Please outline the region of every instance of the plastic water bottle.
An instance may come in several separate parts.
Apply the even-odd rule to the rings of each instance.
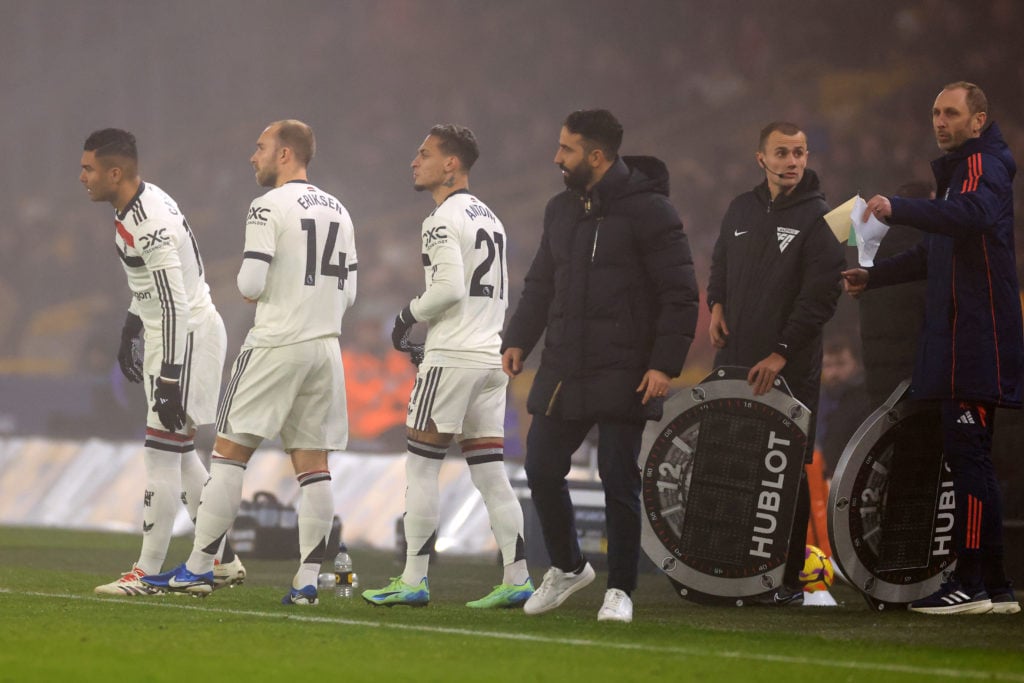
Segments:
[[[353,570],[351,558],[344,543],[339,545],[339,551],[334,560],[334,571],[318,574],[318,590],[335,589],[337,596],[348,598],[354,594],[354,589],[358,587],[358,576]]]
[[[336,596],[348,598],[352,596],[356,587],[358,587],[358,577],[354,571],[351,558],[344,543],[340,543],[339,551],[334,560],[334,573],[336,585]]]

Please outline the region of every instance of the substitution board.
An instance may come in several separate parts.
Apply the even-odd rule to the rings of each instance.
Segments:
[[[654,564],[664,571],[682,597],[696,601],[745,605],[750,599],[781,586],[807,445],[810,411],[790,394],[782,379],[764,396],[754,396],[746,380],[748,368],[720,367],[691,390],[678,393],[666,401],[663,420],[646,428],[638,464],[641,468],[644,515],[641,545]]]
[[[955,507],[951,474],[944,462],[938,404],[908,400],[909,380],[901,383],[885,403],[863,422],[844,449],[833,478],[829,494],[828,527],[833,558],[843,576],[862,593],[869,605],[878,610],[906,604],[933,593],[956,562],[952,535]]]

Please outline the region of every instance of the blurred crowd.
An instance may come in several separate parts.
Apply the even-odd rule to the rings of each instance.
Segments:
[[[809,133],[810,166],[820,174],[829,203],[836,205],[856,194],[890,193],[907,180],[930,177],[928,161],[938,154],[930,129],[930,105],[943,83],[964,78],[981,84],[1012,151],[1024,155],[1024,46],[1013,34],[1024,24],[1024,4],[1004,0],[969,6],[950,0],[890,3],[883,18],[871,4],[822,2],[798,22],[772,4],[734,4],[662,3],[639,41],[622,27],[620,2],[552,3],[403,2],[353,3],[348,22],[316,21],[303,25],[308,34],[277,69],[275,97],[298,102],[313,87],[329,89],[338,74],[338,43],[350,54],[387,54],[372,75],[346,79],[330,112],[303,114],[315,128],[321,153],[311,167],[313,180],[345,201],[355,220],[360,264],[359,300],[341,337],[350,355],[364,354],[349,378],[374,383],[372,367],[411,383],[412,367],[388,358],[388,333],[394,313],[424,285],[417,240],[420,220],[432,209],[429,197],[413,194],[407,165],[429,126],[444,119],[474,128],[483,150],[471,188],[498,213],[510,232],[509,264],[513,305],[538,239],[544,204],[563,184],[552,163],[560,122],[569,109],[608,106],[626,126],[623,153],[661,156],[670,169],[673,200],[683,218],[703,290],[719,222],[731,198],[761,181],[754,159],[758,130],[771,119],[793,120]],[[128,295],[107,231],[107,208],[90,207],[76,180],[81,143],[88,131],[69,126],[29,152],[22,142],[13,147],[26,157],[42,154],[37,178],[14,163],[0,170],[9,193],[0,234],[0,377],[63,379],[107,387],[104,401],[123,401],[123,390],[109,379]],[[186,91],[215,119],[231,119],[231,129],[190,130],[186,140],[170,134],[139,137],[142,174],[177,198],[200,240],[216,304],[229,328],[229,348],[236,348],[253,315],[235,290],[245,206],[259,192],[245,163],[265,118],[223,96],[244,56],[225,49],[212,59],[195,52],[180,55],[179,69],[159,70],[164,61],[139,44],[140,69],[160,75],[158,92],[140,94],[137,83],[112,83],[110,96],[134,105],[137,98],[155,98],[140,110],[158,132],[169,129],[160,112]],[[683,382],[697,381],[711,368],[706,319],[702,317]],[[98,34],[87,7],[72,8],[65,22],[70,44],[93,42]],[[856,307],[843,305],[829,333],[856,337]],[[440,95],[420,87],[435,79],[441,63],[455,84]],[[285,21],[287,8],[267,5],[265,21]],[[389,429],[371,419],[366,443]],[[196,39],[216,40],[218,26],[212,21]],[[353,393],[371,402],[378,390],[360,386]],[[377,406],[381,412],[401,424],[402,410]],[[0,395],[0,417],[18,398]],[[1024,192],[1017,191],[1018,215],[1024,215]],[[334,3],[310,2],[329,15]],[[595,100],[594,83],[610,100]],[[201,84],[184,73],[204,73]]]

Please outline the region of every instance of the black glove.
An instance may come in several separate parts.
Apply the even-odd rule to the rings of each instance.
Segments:
[[[121,341],[117,356],[118,362],[123,375],[131,382],[136,383],[142,382],[143,378],[142,360],[140,350],[140,341],[139,336],[144,326],[139,316],[128,312],[121,334]]]
[[[402,350],[409,353],[412,364],[418,368],[424,359],[425,351],[425,344],[415,344],[406,342],[406,348]]]
[[[413,325],[417,322],[412,313],[408,304],[395,318],[394,325],[391,336],[392,336],[393,347],[397,350],[405,352],[408,348],[408,336]]]
[[[163,426],[170,431],[175,431],[184,426],[186,415],[182,402],[179,382],[166,380],[162,377],[158,377],[155,383],[153,412],[157,413]]]

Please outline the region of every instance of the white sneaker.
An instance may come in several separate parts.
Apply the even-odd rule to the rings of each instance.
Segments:
[[[568,573],[552,566],[545,575],[542,584],[524,604],[524,612],[531,615],[545,613],[558,607],[571,595],[591,583],[595,577],[595,571],[588,561],[578,573]]]
[[[804,592],[803,606],[814,606],[833,607],[837,606],[837,602],[828,590],[818,590],[820,591]]]
[[[243,583],[246,577],[246,571],[239,557],[236,554],[235,559],[228,563],[215,562],[213,570],[214,584],[214,590],[226,586],[232,586]]]
[[[161,591],[142,582],[140,578],[146,575],[143,571],[133,564],[132,569],[121,576],[118,580],[98,586],[93,590],[97,595],[131,596],[146,596],[159,594]]]
[[[627,623],[632,622],[633,611],[633,607],[631,599],[625,592],[619,589],[612,588],[607,590],[605,595],[604,602],[598,613],[597,621],[615,621]]]

